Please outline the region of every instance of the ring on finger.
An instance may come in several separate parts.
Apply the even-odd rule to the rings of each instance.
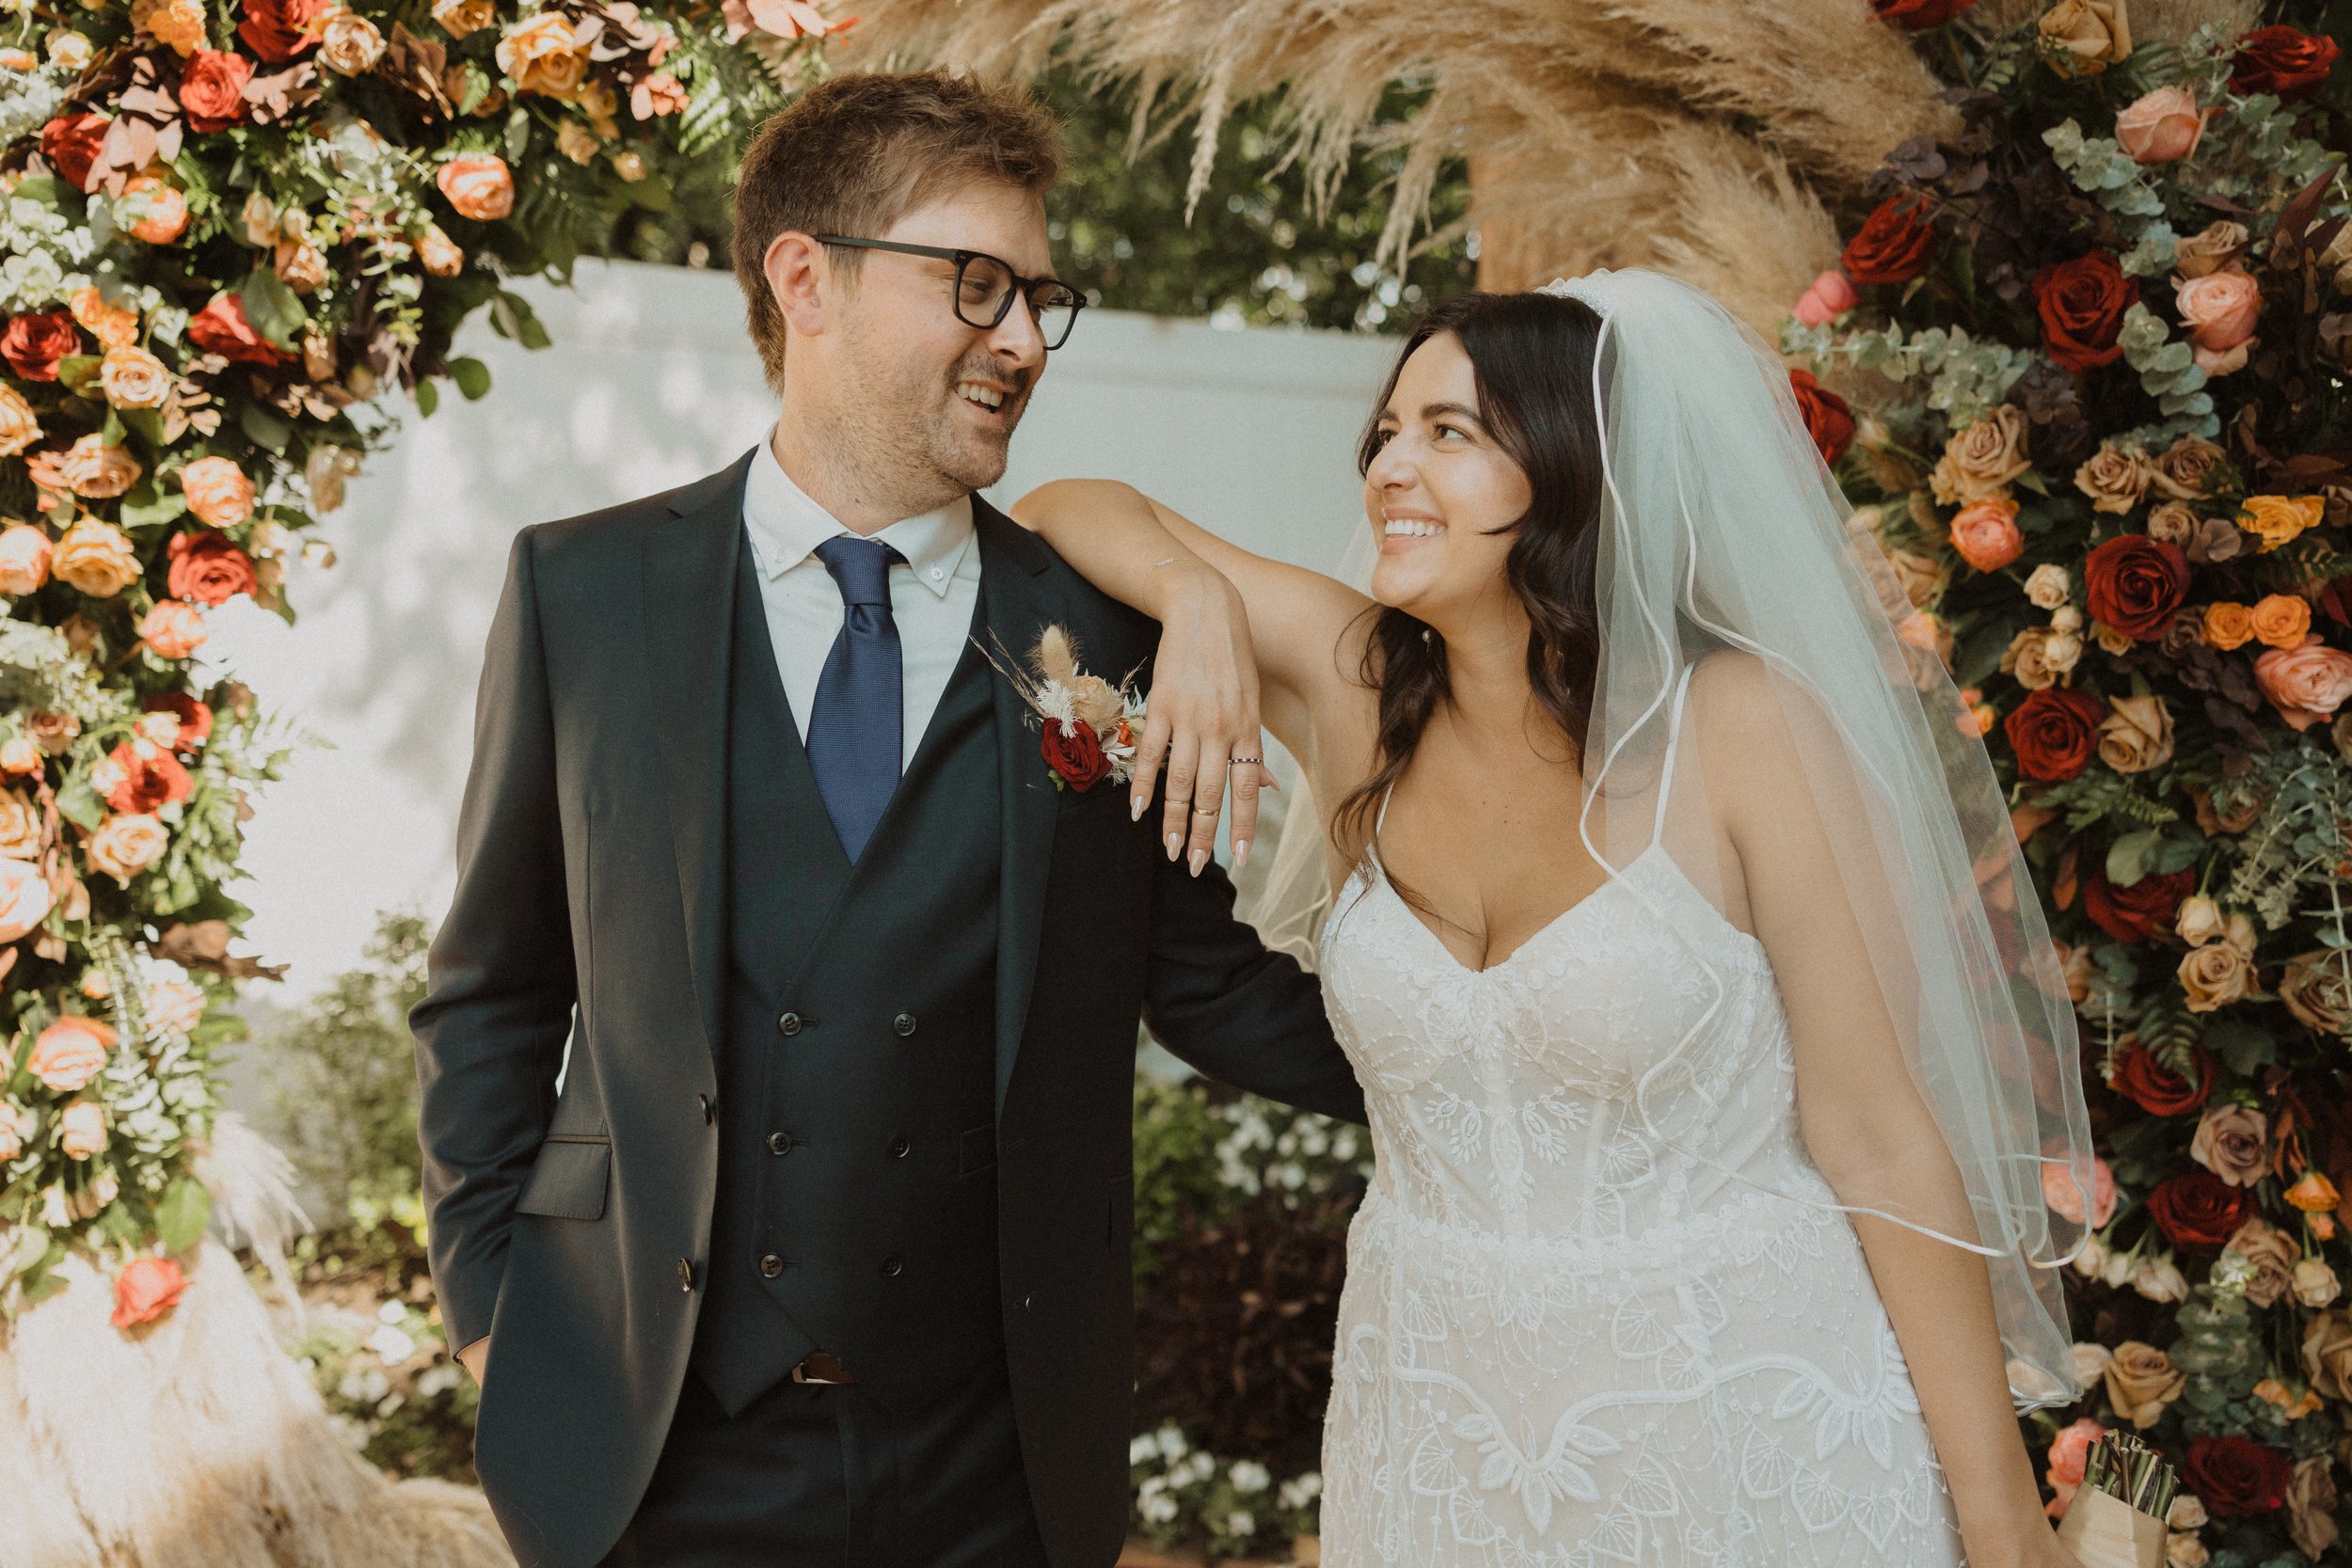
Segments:
[[[1193,811],[1193,815],[1214,818],[1218,816],[1218,809],[1215,807],[1204,808],[1197,807]]]
[[[1229,758],[1229,762],[1233,765],[1261,765],[1263,759],[1260,756],[1244,756],[1236,755]]]

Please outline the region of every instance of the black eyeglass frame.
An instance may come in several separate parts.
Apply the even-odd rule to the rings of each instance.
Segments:
[[[1024,277],[1000,258],[986,252],[819,233],[811,236],[819,243],[951,261],[955,266],[950,306],[959,321],[978,330],[993,330],[1004,321],[1016,295],[1025,300],[1044,340],[1040,309],[1030,292],[1041,284],[1058,288],[1069,296],[1069,318],[1058,337],[1042,343],[1048,353],[1067,342],[1078,314],[1087,305],[1086,297],[1072,286],[1053,277]],[[977,323],[964,313],[960,293],[966,267],[974,261],[987,261],[1001,268],[1011,281],[991,320]]]

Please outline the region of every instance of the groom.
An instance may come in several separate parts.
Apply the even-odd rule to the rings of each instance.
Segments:
[[[524,1567],[1108,1568],[1124,1536],[1131,1389],[1131,1085],[1137,1019],[1213,1076],[1359,1121],[1363,1103],[1309,978],[1232,919],[1230,883],[1170,859],[1112,784],[1057,790],[1024,701],[977,647],[1026,650],[1049,624],[1073,632],[1089,670],[1116,677],[1151,656],[1155,627],[1090,590],[1044,546],[972,493],[1002,477],[1010,435],[1074,308],[1051,278],[1043,200],[1060,163],[1054,125],[1025,94],[943,74],[836,76],[766,125],[744,158],[734,248],[754,337],[784,410],[768,441],[685,488],[521,531],[489,638],[459,838],[459,882],[415,1014],[432,1264],[451,1341],[483,1383],[476,1465],[501,1524]]]

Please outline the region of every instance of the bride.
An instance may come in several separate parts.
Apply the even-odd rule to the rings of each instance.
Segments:
[[[1525,294],[1471,294],[1440,307],[1409,337],[1360,448],[1365,518],[1378,547],[1368,593],[1239,549],[1120,484],[1079,480],[1042,486],[1015,509],[1081,572],[1167,626],[1133,805],[1139,815],[1167,759],[1168,854],[1209,844],[1232,764],[1236,857],[1254,827],[1261,720],[1300,762],[1330,851],[1319,958],[1331,1018],[1368,1092],[1378,1169],[1352,1229],[1325,1446],[1324,1560],[1341,1565],[2063,1565],[2012,1412],[2076,1397],[2057,1268],[2078,1237],[2046,1205],[2088,1191],[2090,1161],[2068,997],[1986,753],[1940,665],[1899,636],[1873,586],[1885,570],[1807,441],[1778,359],[1703,293],[1655,274],[1617,271]]]

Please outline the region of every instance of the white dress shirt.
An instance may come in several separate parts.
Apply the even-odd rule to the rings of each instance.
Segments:
[[[847,618],[840,590],[814,549],[828,538],[851,534],[782,469],[769,438],[763,438],[747,473],[743,508],[772,647],[793,718],[805,743],[823,666]],[[904,558],[889,569],[889,593],[902,654],[902,769],[911,762],[972,631],[981,571],[969,495],[937,510],[890,524],[874,535]]]

